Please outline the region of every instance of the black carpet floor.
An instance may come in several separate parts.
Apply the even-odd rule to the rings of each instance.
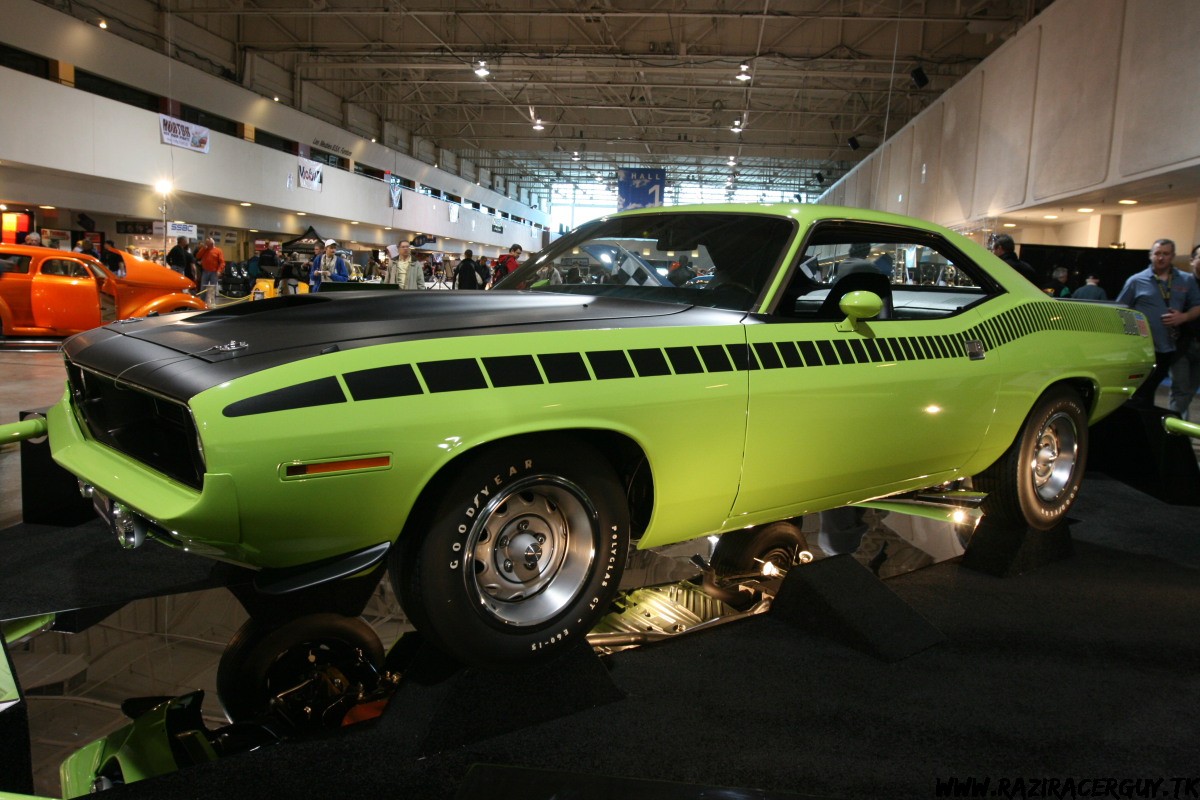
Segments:
[[[1074,555],[1013,578],[993,578],[948,562],[890,580],[885,585],[945,634],[946,642],[891,664],[831,639],[807,633],[771,614],[604,659],[600,670],[571,664],[572,686],[539,669],[462,676],[440,685],[405,687],[380,718],[321,740],[288,743],[123,788],[115,795],[136,798],[322,797],[364,796],[413,798],[494,797],[936,797],[944,780],[989,780],[990,796],[1061,796],[1029,792],[1079,781],[1164,780],[1163,793],[1178,786],[1200,797],[1200,545],[1195,508],[1171,507],[1100,475],[1090,475],[1074,512]],[[5,565],[0,616],[15,616],[13,608],[45,611],[56,586],[76,602],[153,589],[146,575],[132,588],[113,584],[143,570],[113,569],[89,552],[90,533],[47,531],[44,555],[10,558],[15,542],[0,536]],[[210,564],[161,549],[122,553],[104,537],[115,556],[163,559],[155,575],[187,585],[213,580]],[[501,717],[500,734],[422,755],[418,740],[430,727],[432,717],[450,733]],[[525,774],[467,772],[483,763],[544,771]],[[743,787],[742,793],[718,793],[701,786]],[[48,562],[50,552],[67,559],[63,569]],[[1026,793],[1002,794],[1019,783]],[[586,776],[575,784],[564,773]]]

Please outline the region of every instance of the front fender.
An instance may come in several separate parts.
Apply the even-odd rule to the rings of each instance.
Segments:
[[[196,296],[178,292],[160,296],[149,302],[133,310],[130,317],[145,317],[152,313],[163,314],[183,309],[188,309],[200,311],[207,310],[207,306],[203,300]]]

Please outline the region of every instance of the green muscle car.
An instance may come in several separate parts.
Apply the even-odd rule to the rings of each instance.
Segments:
[[[1123,404],[1151,370],[1154,354],[1145,317],[1114,305],[1051,299],[979,245],[947,229],[900,216],[824,206],[718,205],[637,210],[598,219],[557,240],[487,292],[345,292],[279,297],[184,316],[126,321],[77,335],[64,344],[69,386],[47,420],[54,459],[77,477],[127,547],[148,539],[257,568],[260,590],[281,593],[362,573],[386,560],[405,611],[424,635],[465,662],[508,662],[551,654],[583,638],[614,597],[630,545],[643,548],[742,529],[972,478],[985,514],[1040,531],[1059,525],[1076,495],[1086,458],[1088,426]]]

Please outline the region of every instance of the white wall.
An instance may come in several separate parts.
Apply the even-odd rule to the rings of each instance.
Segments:
[[[0,69],[0,108],[21,108],[21,114],[4,114],[0,120],[0,160],[144,184],[173,174],[180,191],[200,196],[273,205],[284,210],[321,211],[331,218],[393,224],[384,198],[382,208],[373,201],[387,196],[381,183],[333,169],[326,170],[326,191],[319,195],[283,191],[288,155],[214,133],[212,151],[206,157],[158,143],[156,115],[13,71]],[[422,183],[548,227],[550,215],[457,175],[433,167],[435,152],[423,139],[419,160],[342,128],[342,103],[327,92],[306,88],[302,104],[331,123],[269,99],[277,93],[285,100],[292,94],[285,73],[255,58],[248,62],[245,79],[259,87],[261,94],[171,60],[165,56],[29,0],[0,0],[0,42],[73,65],[118,82],[179,101],[303,144],[329,143],[354,161]],[[436,228],[406,227],[410,230],[457,237],[471,215],[464,209],[461,224],[451,227],[447,212],[429,215]],[[504,220],[505,234],[491,234],[489,225],[478,231],[483,240],[505,247],[524,238],[514,235],[517,224]],[[72,120],[70,125],[41,125],[32,137],[26,123],[30,120]],[[397,144],[407,143],[408,133],[393,127],[384,133]],[[356,127],[371,123],[357,110],[347,113]],[[425,212],[417,212],[411,221],[423,220]]]
[[[948,225],[964,226],[1021,209],[1179,171],[1200,169],[1200,59],[1189,57],[1200,22],[1200,3],[1195,0],[1058,0],[824,194],[821,201],[901,211]],[[1178,221],[1190,239],[1200,235],[1195,219]],[[1054,235],[1078,240],[1081,228]],[[880,164],[887,165],[882,181],[873,179]],[[910,152],[907,172],[901,163]]]

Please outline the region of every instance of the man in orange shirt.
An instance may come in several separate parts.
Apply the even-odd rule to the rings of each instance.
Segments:
[[[196,252],[196,259],[201,267],[199,290],[202,294],[208,285],[219,286],[220,277],[225,267],[225,259],[222,252],[212,237],[207,237],[204,245]]]

